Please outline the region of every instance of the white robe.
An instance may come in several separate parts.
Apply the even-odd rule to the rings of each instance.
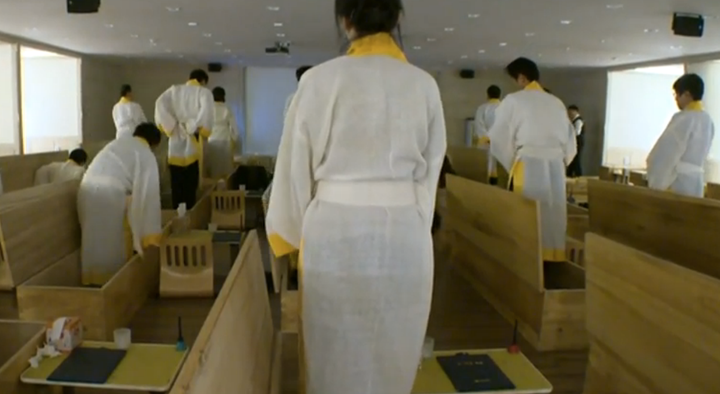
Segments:
[[[500,103],[500,100],[491,100],[479,106],[476,112],[475,121],[475,134],[479,141],[480,148],[489,150],[489,132],[495,121],[495,112]],[[493,156],[488,153],[488,171],[489,177],[497,177],[497,162]]]
[[[284,120],[287,116],[287,113],[294,97],[296,93],[294,92],[290,94],[286,99],[283,115]]]
[[[102,285],[114,275],[128,260],[124,236],[125,232],[124,223],[126,218],[132,233],[133,249],[139,253],[143,254],[143,248],[152,245],[159,246],[161,231],[161,212],[158,167],[155,157],[145,141],[138,138],[121,138],[111,142],[100,151],[91,163],[80,185],[78,193],[78,208],[82,234],[82,261],[83,283]],[[129,208],[126,210],[127,196],[132,196]]]
[[[214,179],[224,178],[230,175],[234,169],[234,155],[239,134],[236,119],[231,109],[224,103],[216,101],[214,111],[214,124],[212,128],[212,133],[208,141],[208,148],[207,161],[210,171],[210,177]]]
[[[490,131],[491,153],[511,174],[514,191],[539,202],[542,235],[543,259],[551,261],[561,261],[565,259],[565,249],[567,221],[565,179],[566,167],[576,155],[577,151],[574,130],[567,116],[564,104],[556,97],[543,91],[539,84],[533,84],[524,90],[508,95],[498,107],[494,124]]]
[[[431,76],[418,68],[388,56],[344,56],[315,67],[304,75],[286,118],[278,156],[266,224],[270,243],[277,256],[301,249],[301,334],[306,352],[308,394],[406,394],[411,391],[421,353],[431,302],[433,278],[433,246],[430,232],[438,180],[446,148],[445,124],[438,86]]]
[[[664,190],[670,190],[679,194],[702,198],[704,194],[704,168],[714,136],[714,124],[709,114],[701,110],[686,109],[674,115],[664,132],[658,140],[647,158],[647,174],[648,186],[653,189]]]
[[[116,129],[116,138],[127,137],[132,137],[137,126],[147,121],[146,117],[141,106],[137,103],[123,98],[113,108],[112,114]]]
[[[63,162],[56,162],[45,165],[38,169],[35,174],[34,184],[35,186],[53,183],[59,183],[71,180],[81,180],[85,172],[85,168],[70,160]]]

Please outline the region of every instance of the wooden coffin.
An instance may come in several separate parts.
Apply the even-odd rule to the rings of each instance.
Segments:
[[[566,191],[568,198],[573,200],[577,204],[583,203],[587,203],[587,184],[588,180],[593,179],[597,179],[597,177],[585,177],[571,178],[566,179]]]
[[[599,179],[605,181],[614,182],[615,180],[614,170],[611,168],[607,166],[601,166],[599,172]]]
[[[709,182],[706,184],[705,193],[705,197],[711,199],[716,200],[720,200],[720,184],[718,184]]]
[[[28,321],[50,321],[63,316],[79,316],[85,327],[85,338],[91,340],[113,340],[113,331],[117,328],[126,327],[151,294],[156,294],[158,290],[159,273],[158,252],[152,249],[146,252],[145,260],[137,254],[131,259],[101,288],[85,287],[81,285],[80,251],[78,250],[55,263],[17,288],[17,300],[20,319]]]
[[[63,162],[68,159],[68,151],[54,151],[41,153],[0,157],[0,175],[3,193],[6,193],[33,187],[34,186],[35,172],[42,166],[55,162]]]
[[[631,172],[630,170],[629,181],[630,183],[635,186],[646,187],[648,186],[646,175],[647,175],[646,171],[640,170],[632,170]]]
[[[717,275],[707,275],[649,254],[592,233],[587,235],[587,327],[590,339],[590,352],[584,394],[630,393],[647,394],[676,394],[681,393],[718,394],[718,376],[720,372],[720,281]],[[692,265],[693,256],[686,256],[684,265]],[[720,266],[720,260],[714,255],[715,266]],[[708,257],[717,252],[708,250]]]
[[[248,235],[225,283],[201,329],[199,334],[177,379],[169,394],[227,394],[236,393],[259,394],[278,393],[280,380],[280,350],[281,344],[274,332],[268,295],[264,277],[260,248],[256,232],[252,231]],[[232,347],[230,352],[228,346]]]
[[[582,349],[588,347],[585,329],[585,289],[584,270],[568,262],[544,263],[541,257],[541,238],[537,203],[514,193],[453,176],[448,176],[448,207],[449,213],[447,223],[452,245],[452,261],[474,287],[510,322],[518,321],[519,331],[538,350]]]
[[[160,297],[210,297],[214,295],[214,283],[213,234],[206,230],[192,230],[181,234],[171,234],[163,243],[160,248]]]
[[[458,176],[468,179],[487,184],[489,182],[488,163],[488,151],[484,149],[468,147],[448,147],[447,154],[451,161],[453,168]]]
[[[229,191],[216,191],[211,194],[212,207],[211,208],[211,222],[215,224],[220,228],[235,230],[242,230],[245,226],[245,213],[246,209],[245,200],[245,190]]]
[[[35,355],[36,349],[44,343],[46,326],[41,322],[25,322],[5,320],[0,320],[0,362],[0,393],[7,394],[39,394],[40,390],[33,386],[25,385],[20,382],[20,375],[29,367],[28,360]]]
[[[80,247],[80,226],[78,221],[77,200],[78,181],[70,181],[64,183],[38,186],[0,195],[0,289],[9,291],[57,261],[61,257],[71,253]]]

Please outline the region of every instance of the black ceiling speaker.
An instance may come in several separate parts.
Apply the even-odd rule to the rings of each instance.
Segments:
[[[70,14],[85,14],[98,13],[100,8],[101,0],[67,0],[67,12]]]
[[[222,64],[218,63],[209,63],[208,66],[208,71],[216,73],[217,72],[221,72],[223,67]]]
[[[675,35],[690,37],[702,37],[704,32],[704,19],[702,15],[698,14],[674,13],[672,24],[672,30]]]
[[[462,69],[464,70],[460,70],[460,78],[465,79],[473,79],[475,76],[475,71],[470,69]]]

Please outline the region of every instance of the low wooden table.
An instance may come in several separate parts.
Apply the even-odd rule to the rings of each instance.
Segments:
[[[73,393],[75,388],[83,388],[145,392],[167,392],[171,387],[187,355],[188,351],[177,351],[175,345],[153,344],[132,344],[126,355],[105,384],[93,384],[49,381],[48,378],[67,357],[66,355],[43,359],[38,368],[30,368],[21,375],[21,382],[28,384],[63,387],[63,394]],[[113,342],[103,342],[83,341],[82,347],[97,347],[116,348]]]
[[[434,358],[423,360],[422,367],[418,372],[412,394],[456,394],[456,390],[435,357],[442,356],[452,356],[458,353],[467,353],[473,355],[487,354],[513,383],[517,387],[513,390],[493,391],[467,393],[472,394],[490,393],[499,394],[540,394],[551,393],[553,389],[551,384],[523,354],[511,354],[505,349],[492,349],[488,350],[468,350],[440,351],[434,352]]]

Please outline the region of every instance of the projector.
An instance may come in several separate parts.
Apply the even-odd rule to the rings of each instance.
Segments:
[[[101,0],[66,0],[67,10],[68,14],[87,14],[98,13],[100,8]]]
[[[275,42],[274,46],[268,47],[265,48],[265,53],[271,55],[275,54],[279,54],[290,55],[290,43],[288,42]]]

